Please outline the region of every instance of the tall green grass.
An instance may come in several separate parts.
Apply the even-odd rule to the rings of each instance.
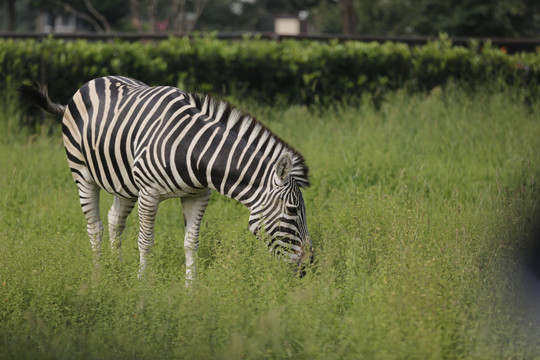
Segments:
[[[523,300],[529,296],[520,284],[523,258],[535,230],[538,212],[538,172],[540,168],[540,104],[525,105],[511,92],[479,92],[472,95],[450,86],[425,95],[408,95],[402,91],[389,96],[378,111],[367,102],[317,112],[301,107],[274,109],[247,103],[246,108],[305,155],[314,185],[304,192],[309,228],[315,247],[315,262],[303,279],[294,278],[286,264],[268,255],[265,247],[246,230],[248,211],[239,204],[214,193],[202,224],[197,279],[189,289],[184,286],[183,233],[180,202],[172,199],[161,204],[156,226],[156,240],[146,278],[138,281],[137,222],[136,210],[129,218],[123,245],[123,262],[117,262],[106,248],[100,268],[95,271],[76,190],[67,166],[58,125],[37,135],[13,129],[20,113],[8,103],[0,113],[0,291],[0,358],[108,358],[379,359],[531,358],[540,354],[538,339],[540,320]],[[102,219],[113,199],[105,193],[102,197]]]

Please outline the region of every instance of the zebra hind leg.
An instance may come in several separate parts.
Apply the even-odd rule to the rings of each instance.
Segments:
[[[198,240],[200,225],[201,221],[210,198],[211,190],[206,191],[202,196],[181,198],[182,207],[185,227],[184,248],[186,260],[186,285],[189,285],[194,278],[196,270],[195,261],[195,257],[199,242]]]
[[[96,267],[99,263],[99,259],[101,254],[101,245],[103,234],[103,226],[100,218],[99,209],[99,195],[100,189],[96,183],[84,181],[80,181],[77,183],[79,190],[79,195],[81,207],[87,221],[87,232],[90,239],[94,257],[94,263]]]
[[[139,231],[138,246],[140,254],[140,260],[139,279],[143,275],[147,266],[147,258],[154,242],[154,227],[155,219],[160,202],[158,194],[155,194],[150,191],[141,190],[139,194],[138,204],[139,218]]]
[[[122,261],[121,251],[121,236],[125,228],[127,216],[128,217],[135,205],[137,199],[128,199],[115,195],[114,198],[113,203],[108,213],[108,222],[110,243],[112,252],[116,254],[118,260]]]

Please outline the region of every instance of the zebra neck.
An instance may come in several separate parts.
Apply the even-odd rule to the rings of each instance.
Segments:
[[[228,197],[235,199],[251,209],[260,195],[266,193],[271,185],[271,178],[274,171],[274,165],[282,151],[288,149],[285,143],[274,135],[271,131],[252,117],[227,103],[223,101],[217,101],[208,96],[204,98],[189,93],[190,103],[209,118],[200,117],[204,121],[197,121],[199,129],[187,151],[189,173],[195,187],[208,187]]]
[[[273,167],[258,154],[251,154],[247,161],[240,161],[215,164],[210,171],[206,172],[211,176],[207,177],[209,187],[223,195],[236,200],[240,202],[251,210],[258,202],[263,194],[267,193],[271,184],[269,180],[273,173]]]

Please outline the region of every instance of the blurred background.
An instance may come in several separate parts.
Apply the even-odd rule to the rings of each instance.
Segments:
[[[458,0],[454,1],[440,0],[128,0],[110,0],[106,1],[86,0],[65,1],[37,0],[3,0],[0,4],[0,31],[7,32],[71,33],[80,32],[108,33],[113,32],[167,33],[182,35],[196,31],[209,32],[266,32],[284,35],[349,34],[382,35],[435,36],[442,32],[452,37],[538,37],[540,33],[540,2],[536,0]]]

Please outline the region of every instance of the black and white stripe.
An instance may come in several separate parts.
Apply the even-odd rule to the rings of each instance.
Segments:
[[[189,281],[194,275],[194,253],[198,246],[199,226],[212,190],[239,201],[250,209],[249,228],[253,233],[264,236],[271,252],[280,254],[299,266],[312,257],[312,245],[306,225],[305,207],[300,189],[309,186],[308,171],[302,156],[255,119],[223,101],[219,101],[209,96],[202,97],[168,86],[150,87],[137,80],[118,76],[110,76],[93,80],[80,87],[66,107],[51,102],[45,90],[23,86],[19,89],[25,98],[52,113],[63,115],[63,137],[70,169],[79,189],[81,206],[86,217],[88,231],[95,254],[99,254],[103,232],[103,228],[99,215],[99,190],[103,189],[115,195],[113,204],[108,214],[110,239],[112,248],[118,248],[127,217],[138,199],[140,230],[138,243],[141,256],[141,270],[145,269],[147,255],[153,244],[154,221],[159,204],[164,199],[175,197],[181,198],[185,225],[186,276]]]

